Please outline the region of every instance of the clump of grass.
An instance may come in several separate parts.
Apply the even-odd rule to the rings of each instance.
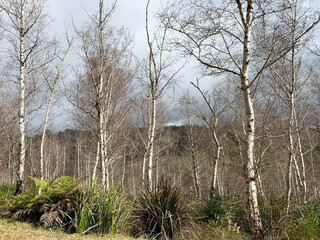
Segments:
[[[157,188],[153,191],[151,191],[147,188],[142,189],[141,193],[137,200],[137,208],[135,214],[136,221],[135,221],[140,233],[145,235],[151,238],[155,238],[157,239],[161,238],[172,239],[181,229],[183,224],[187,222],[187,212],[186,207],[182,199],[182,195],[178,189],[170,185],[169,181],[161,180]]]
[[[207,221],[209,222],[204,222],[200,224],[197,228],[193,230],[192,234],[189,233],[189,237],[183,239],[198,240],[207,239],[232,240],[241,240],[246,239],[244,235],[240,232],[239,227],[236,223],[234,223],[229,219],[230,220],[224,219],[217,219],[216,221],[212,220]]]
[[[259,206],[260,214],[265,231],[266,235],[270,238],[275,239],[279,239],[282,233],[281,234],[282,231],[281,226],[284,219],[285,221],[286,215],[286,202],[285,198],[277,196],[277,195],[272,193],[266,198],[259,197]]]
[[[236,226],[237,229],[249,233],[250,231],[249,225],[247,219],[244,205],[243,200],[236,200],[232,198],[224,197],[216,197],[206,201],[201,209],[201,213],[202,219],[205,223],[209,223],[214,224],[219,227],[230,229],[232,226]]]
[[[302,239],[320,239],[320,201],[311,202],[306,205],[297,205],[293,207],[292,211],[281,226],[280,229],[282,233],[282,237],[285,239],[291,239],[295,240]]]
[[[91,187],[83,191],[78,197],[79,207],[76,213],[76,221],[78,228],[78,232],[83,233],[113,234],[124,231],[131,213],[132,205],[133,204],[126,194],[117,187],[112,187],[105,191],[97,185],[92,185]]]

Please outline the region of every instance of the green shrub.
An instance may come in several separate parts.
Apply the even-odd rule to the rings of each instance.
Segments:
[[[276,195],[272,194],[270,194],[267,199],[260,197],[258,199],[260,214],[262,221],[263,226],[268,236],[274,238],[279,238],[282,234],[281,221],[284,220],[286,213],[286,202],[285,198],[281,197],[276,197]]]
[[[227,225],[234,225],[238,228],[245,232],[250,232],[250,230],[245,210],[245,206],[242,200],[235,200],[231,198],[223,197],[216,197],[206,201],[204,205],[201,209],[201,215],[203,220],[208,223],[209,222],[214,223],[218,226],[220,226],[223,228]]]
[[[207,221],[213,220],[214,221],[218,220],[220,217],[226,214],[226,210],[223,205],[223,202],[221,197],[215,197],[205,202],[205,203],[201,210],[203,217],[204,215],[204,220]]]
[[[0,185],[0,203],[4,202],[6,200],[10,197],[13,196],[15,190],[13,185],[12,185],[2,184],[4,185]]]
[[[309,239],[320,239],[320,202],[313,202],[306,205],[299,206],[299,205],[295,206],[287,220],[282,226],[283,235],[283,239],[294,240],[302,239],[300,240]]]
[[[74,214],[77,209],[75,198],[79,191],[77,186],[82,182],[83,178],[77,180],[73,180],[73,177],[65,176],[49,181],[42,181],[36,178],[30,178],[34,181],[36,188],[30,188],[22,194],[13,197],[8,204],[8,208],[13,214],[13,218],[24,221],[30,222],[41,225],[45,227],[61,227],[65,229],[72,225]],[[41,195],[39,195],[39,190],[41,187]]]
[[[238,240],[245,239],[241,233],[237,224],[232,222],[232,220],[222,219],[217,219],[216,221],[212,220],[210,220],[206,223],[202,223],[199,228],[195,230],[193,236],[188,238],[193,240],[195,239],[200,240],[205,239],[210,240],[208,239],[218,240],[216,239],[223,240]]]
[[[127,223],[130,216],[133,203],[118,187],[112,187],[106,191],[105,191],[96,185],[92,185],[89,189],[85,190],[79,194],[78,199],[79,207],[76,213],[76,222],[78,226],[78,231],[81,233],[85,233],[90,232],[102,234],[114,234],[118,232],[123,231]]]
[[[161,180],[158,187],[153,191],[151,191],[146,188],[143,189],[140,195],[137,200],[137,208],[135,213],[136,223],[141,235],[146,235],[152,238],[167,238],[172,239],[175,234],[178,233],[181,228],[183,223],[185,224],[188,221],[186,207],[182,199],[181,193],[179,192],[177,188],[171,186],[168,181]]]

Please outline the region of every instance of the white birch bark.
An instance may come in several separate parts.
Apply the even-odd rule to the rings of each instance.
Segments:
[[[157,101],[155,95],[156,97],[156,92],[153,92],[152,95],[153,95],[152,98],[151,115],[150,130],[148,136],[149,145],[148,152],[149,153],[148,160],[148,185],[150,190],[154,189],[153,188],[153,162],[154,152],[153,154],[154,148],[154,143],[156,127],[156,113]]]
[[[25,30],[24,7],[24,1],[21,0],[20,20],[19,45],[19,57],[20,69],[19,80],[20,84],[19,95],[19,123],[20,141],[19,143],[20,147],[18,169],[18,174],[17,185],[15,195],[23,192],[25,187],[24,184],[25,157],[26,150],[25,141],[25,65],[24,50],[25,52],[24,45]]]
[[[96,158],[95,163],[92,176],[92,182],[95,183],[97,178],[97,168],[99,163],[100,155],[100,143],[99,139],[97,143]]]
[[[194,139],[193,127],[191,124],[190,119],[189,122],[188,126],[189,132],[189,137],[191,153],[192,167],[192,173],[194,185],[195,192],[196,198],[201,197],[201,195],[199,187],[199,176],[198,171],[199,165],[198,161],[196,157],[196,149]]]
[[[247,192],[249,216],[249,221],[251,228],[253,239],[262,239],[264,234],[261,220],[260,213],[258,206],[258,201],[256,181],[256,173],[254,155],[255,131],[255,118],[252,98],[248,79],[250,62],[250,48],[251,32],[253,16],[253,0],[247,0],[247,10],[245,18],[241,5],[240,1],[238,1],[238,5],[243,24],[244,30],[243,52],[241,73],[240,77],[241,81],[241,89],[243,97],[244,104],[246,117],[246,154],[244,158],[244,166],[245,178],[247,186]]]
[[[146,7],[146,24],[145,26],[149,51],[148,66],[148,78],[150,86],[149,87],[149,93],[151,97],[150,101],[150,105],[148,117],[148,126],[147,143],[147,147],[144,158],[143,163],[143,173],[144,175],[146,161],[148,161],[147,182],[149,190],[152,190],[153,186],[153,157],[155,133],[156,129],[157,107],[158,88],[159,80],[157,73],[156,63],[155,61],[152,44],[149,34],[148,21],[149,21],[148,16],[148,11],[150,0],[148,0]]]

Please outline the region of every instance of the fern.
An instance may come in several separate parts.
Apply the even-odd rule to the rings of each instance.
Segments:
[[[65,194],[72,195],[77,192],[78,188],[78,187],[87,176],[85,176],[76,180],[69,176],[63,176],[49,181],[41,180],[37,178],[33,177],[30,177],[34,182],[37,188],[41,188],[41,192],[45,195],[49,195],[54,194],[54,195],[61,194]]]

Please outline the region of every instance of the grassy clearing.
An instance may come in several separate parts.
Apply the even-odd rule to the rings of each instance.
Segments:
[[[103,236],[91,235],[69,234],[64,233],[61,231],[55,230],[45,229],[41,227],[35,227],[31,224],[14,221],[6,219],[0,219],[0,239],[13,240],[26,240],[24,239],[33,240],[43,240],[48,239],[52,240],[69,239],[85,239],[89,240],[91,239],[114,240],[129,240],[134,238],[117,235],[113,236]]]

